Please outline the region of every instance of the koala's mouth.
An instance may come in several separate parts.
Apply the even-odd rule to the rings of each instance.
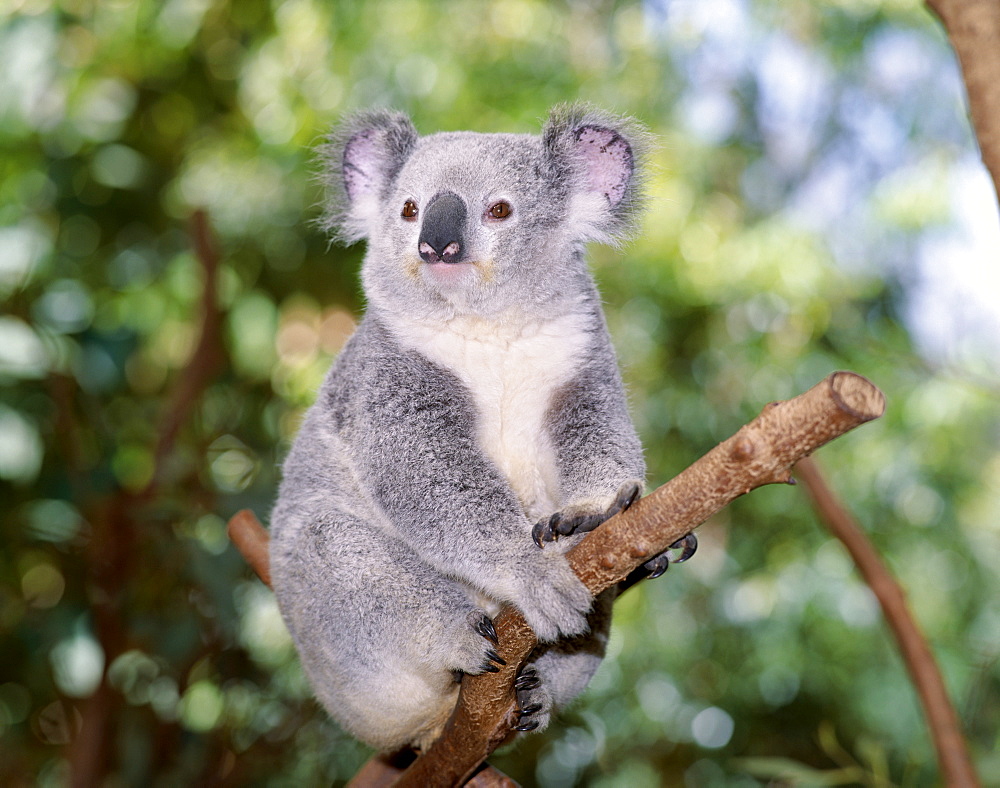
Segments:
[[[452,286],[465,284],[472,278],[477,276],[478,263],[474,261],[450,262],[438,261],[440,262],[424,262],[420,268],[425,272],[424,277],[439,285]]]
[[[443,269],[450,268],[461,269],[465,267],[478,267],[480,263],[474,260],[464,260],[460,261],[445,261],[423,262],[422,266],[432,269]]]

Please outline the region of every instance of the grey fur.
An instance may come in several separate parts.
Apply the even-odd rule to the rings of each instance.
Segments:
[[[625,485],[641,483],[645,468],[597,295],[583,256],[585,240],[615,242],[634,228],[646,135],[632,122],[578,104],[554,109],[541,136],[455,132],[418,137],[408,118],[395,112],[365,112],[346,120],[324,149],[331,198],[324,224],[345,240],[368,239],[362,276],[369,303],[367,314],[331,369],[291,448],[271,522],[271,569],[278,601],[316,695],[334,718],[358,738],[380,749],[427,745],[439,732],[457,696],[456,674],[488,670],[494,645],[476,624],[508,602],[518,606],[543,643],[532,660],[542,684],[517,693],[542,730],[555,707],[567,703],[585,687],[604,653],[612,594],[603,595],[596,607],[563,555],[579,537],[570,535],[539,549],[532,540],[533,524],[559,510],[590,521],[613,511]],[[417,249],[423,211],[440,194],[458,195],[464,210],[427,211],[450,225],[433,237],[460,239],[459,262],[422,261]],[[496,219],[490,211],[501,200],[512,206],[509,217]],[[414,219],[400,215],[407,200],[419,211]]]

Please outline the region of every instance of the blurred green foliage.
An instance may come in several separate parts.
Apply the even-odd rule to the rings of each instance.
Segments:
[[[331,248],[312,223],[321,197],[311,150],[342,111],[386,104],[410,111],[421,130],[534,131],[552,103],[580,98],[640,117],[660,138],[650,180],[651,207],[641,237],[623,252],[596,247],[592,252],[655,484],[665,481],[772,401],[801,392],[836,368],[869,375],[889,396],[886,418],[824,448],[820,460],[899,578],[944,670],[986,784],[1000,783],[1000,605],[1000,426],[995,355],[970,332],[953,355],[915,350],[917,261],[926,244],[960,222],[949,196],[954,171],[973,152],[952,55],[930,16],[913,0],[501,3],[405,1],[232,0],[8,0],[0,5],[0,299],[0,780],[6,785],[65,783],[71,770],[107,784],[330,784],[347,780],[369,754],[327,720],[310,697],[270,592],[254,578],[225,536],[225,518],[246,506],[266,520],[283,455],[303,410],[363,306],[356,277],[361,248]],[[622,597],[606,662],[583,699],[549,730],[492,759],[525,785],[934,785],[936,766],[915,696],[871,594],[795,488],[765,488],[735,503],[700,530],[701,550],[691,563]],[[195,401],[182,395],[201,327],[204,276],[188,221],[197,208],[208,215],[222,252],[217,280],[226,362]],[[162,441],[172,413],[185,417],[174,440]]]

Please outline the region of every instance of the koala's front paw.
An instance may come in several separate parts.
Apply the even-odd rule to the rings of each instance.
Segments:
[[[529,566],[524,567],[523,581],[513,601],[523,614],[528,624],[541,642],[551,642],[563,637],[573,636],[588,631],[587,614],[592,607],[593,599],[588,589],[572,570],[564,555],[551,551],[543,553],[535,551]]]
[[[486,613],[480,610],[475,610],[466,617],[467,626],[460,631],[454,643],[453,670],[473,675],[477,675],[486,672],[499,672],[500,666],[507,664],[496,652],[493,647],[499,643],[496,631],[492,621]]]
[[[551,718],[552,710],[552,699],[550,693],[543,683],[536,669],[529,664],[523,668],[513,685],[517,702],[516,723],[511,726],[513,730],[525,732],[547,727]]]
[[[532,529],[532,538],[539,547],[543,547],[544,543],[557,540],[561,536],[589,532],[619,512],[629,508],[639,496],[643,485],[642,480],[629,480],[622,484],[610,503],[592,502],[568,506],[564,509],[538,521]]]

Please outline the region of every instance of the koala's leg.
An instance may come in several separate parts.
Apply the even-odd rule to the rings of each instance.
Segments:
[[[513,729],[521,731],[544,730],[550,722],[554,711],[567,705],[584,690],[596,671],[605,653],[611,621],[611,608],[617,593],[616,589],[609,589],[598,597],[588,618],[592,628],[589,633],[542,646],[537,649],[522,670],[514,684],[519,712],[519,718]]]
[[[410,744],[425,745],[438,735],[457,698],[456,674],[496,670],[495,637],[485,611],[475,605],[462,585],[441,575],[414,557],[411,551],[373,525],[339,513],[319,521],[292,523],[286,517],[272,553],[272,573],[279,604],[313,689],[328,712],[352,734],[378,749],[391,749]]]
[[[609,337],[602,332],[595,335],[592,351],[581,367],[576,377],[559,392],[547,417],[547,430],[557,452],[561,486],[560,509],[536,522],[531,535],[539,547],[560,537],[590,531],[637,500],[643,488],[645,471],[641,445],[629,417],[625,396]]]

